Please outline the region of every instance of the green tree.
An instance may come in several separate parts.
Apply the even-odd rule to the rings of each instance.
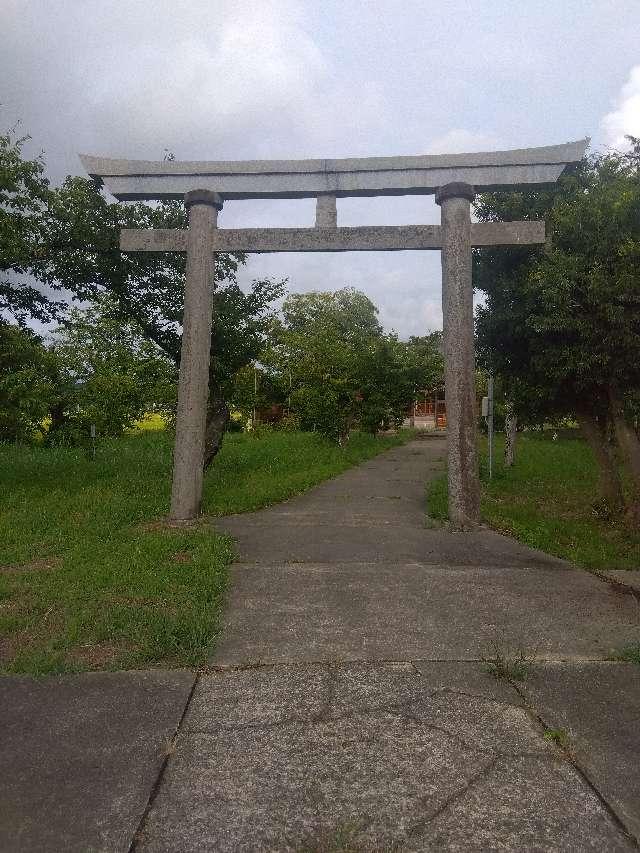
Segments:
[[[60,376],[57,361],[35,333],[29,329],[0,321],[0,441],[31,441],[37,436],[43,437],[46,432],[44,423],[57,403],[59,395]]]
[[[291,392],[289,396],[291,409],[299,418],[304,429],[315,429],[339,441],[344,441],[357,419],[361,405],[361,362],[365,351],[383,335],[377,317],[377,309],[365,295],[351,288],[346,288],[335,292],[314,292],[303,294],[290,294],[284,302],[282,313],[283,320],[275,353],[275,364],[278,374],[291,376]]]
[[[395,334],[384,335],[373,342],[364,352],[360,367],[360,390],[362,398],[360,416],[361,426],[368,431],[374,432],[381,427],[387,429],[401,424],[407,411],[421,390],[438,390],[443,384],[444,363],[440,350],[441,333],[436,332],[431,335],[420,337],[412,336],[407,343],[400,341]]]
[[[377,309],[365,295],[350,287],[335,292],[291,294],[284,303],[282,324],[276,336],[277,344],[265,360],[281,378],[280,392],[286,394],[291,409],[305,429],[316,429],[340,441],[345,440],[351,428],[357,425],[371,432],[398,424],[420,388],[429,387],[441,378],[442,359],[434,339],[420,338],[404,344],[393,334],[384,334],[377,318]]]
[[[640,177],[637,150],[630,156],[607,154],[585,159],[574,173],[562,178],[555,193],[489,194],[480,197],[476,210],[481,220],[545,217],[550,238],[545,251],[518,249],[476,251],[474,266],[475,285],[487,293],[486,305],[477,312],[479,353],[484,365],[500,374],[520,420],[527,422],[577,417],[600,465],[602,494],[612,504],[620,504],[622,492],[608,437],[614,432],[634,485],[630,509],[636,516],[640,511],[640,444],[629,420],[632,399],[640,384]]]
[[[236,374],[234,381],[234,389],[232,399],[232,404],[241,414],[243,423],[253,420],[255,414],[260,419],[260,413],[274,408],[281,411],[287,405],[287,377],[279,374],[261,364],[255,363],[241,368]]]
[[[416,391],[422,390],[444,392],[444,363],[442,335],[442,331],[436,331],[424,336],[410,336],[407,345],[408,358],[412,369]]]
[[[0,314],[23,326],[31,317],[45,322],[55,317],[60,304],[47,296],[32,278],[38,267],[38,257],[41,249],[43,224],[50,193],[48,180],[44,177],[44,161],[42,156],[32,159],[24,159],[23,148],[29,137],[18,137],[12,131],[0,135]]]
[[[114,316],[123,322],[134,321],[147,339],[157,345],[175,365],[179,366],[184,292],[185,256],[179,253],[120,253],[119,233],[122,228],[185,228],[187,224],[183,204],[167,202],[156,205],[110,203],[90,180],[69,177],[60,188],[51,194],[40,275],[51,287],[66,288],[78,300],[97,300],[102,293],[108,293],[114,305]],[[236,269],[245,260],[242,255],[217,254],[216,258],[215,283],[205,464],[209,464],[219,448],[229,417],[227,401],[232,390],[234,374],[243,366],[252,362],[264,347],[272,313],[271,304],[283,291],[284,283],[267,280],[254,281],[248,293],[237,284]]]
[[[150,410],[159,412],[170,418],[175,409],[176,393],[176,366],[157,345],[147,339],[134,321],[121,319],[110,298],[104,297],[87,309],[71,309],[53,337],[52,353],[56,359],[59,372],[60,404],[49,435],[52,440],[66,438],[78,443],[87,433],[92,423],[102,435],[119,435]]]

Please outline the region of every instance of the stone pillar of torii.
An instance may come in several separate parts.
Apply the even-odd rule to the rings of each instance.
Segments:
[[[476,440],[472,263],[472,247],[536,244],[545,242],[545,222],[472,223],[470,214],[475,192],[522,190],[555,183],[567,166],[582,159],[588,139],[556,146],[467,154],[295,161],[151,161],[119,160],[80,156],[86,170],[119,200],[183,199],[188,211],[188,230],[122,230],[120,243],[122,251],[186,251],[187,263],[170,520],[185,521],[197,517],[201,506],[214,280],[214,260],[216,252],[263,252],[441,250],[443,323],[447,417],[449,516],[454,529],[473,529],[479,522],[479,482]],[[336,200],[343,197],[434,194],[441,209],[441,225],[338,227]],[[315,228],[218,229],[218,214],[225,200],[264,198],[288,199],[317,198]]]

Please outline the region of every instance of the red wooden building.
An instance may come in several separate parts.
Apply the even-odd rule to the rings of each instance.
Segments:
[[[426,429],[445,429],[447,425],[446,412],[446,404],[443,391],[428,391],[420,391],[406,415],[406,420],[410,426]]]

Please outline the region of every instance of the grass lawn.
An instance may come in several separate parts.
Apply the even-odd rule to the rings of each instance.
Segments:
[[[510,469],[503,466],[503,436],[497,436],[494,458],[494,476],[490,482],[487,477],[486,440],[482,443],[481,465],[482,491],[481,509],[483,520],[493,527],[512,536],[526,544],[593,570],[620,569],[640,569],[640,533],[632,531],[623,521],[615,522],[598,514],[593,505],[597,500],[597,472],[592,454],[585,442],[577,438],[563,438],[553,441],[549,434],[518,434],[516,465]],[[428,495],[429,515],[443,519],[447,516],[447,495],[446,476],[433,482]]]
[[[118,669],[151,666],[202,666],[217,633],[233,542],[204,528],[169,530],[144,524],[167,514],[170,488],[171,438],[165,432],[147,432],[100,443],[96,460],[89,460],[82,450],[1,445],[0,455],[0,671],[37,674],[94,669]],[[292,496],[408,438],[410,434],[378,438],[355,433],[344,449],[314,434],[274,432],[260,438],[230,433],[205,481],[203,513],[215,515],[252,510]]]

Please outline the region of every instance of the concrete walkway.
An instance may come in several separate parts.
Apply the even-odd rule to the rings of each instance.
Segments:
[[[261,512],[224,519],[218,526],[237,537],[239,560],[233,568],[225,628],[208,672],[100,675],[53,680],[5,679],[5,698],[13,704],[18,685],[24,701],[2,711],[3,731],[15,739],[5,752],[0,790],[0,850],[273,851],[592,851],[634,851],[640,827],[640,668],[607,660],[612,649],[640,639],[638,600],[590,575],[491,532],[455,534],[424,522],[425,480],[443,467],[444,441],[429,439],[392,450],[300,497]],[[536,659],[526,681],[497,680],[487,674],[482,658],[519,655]]]

